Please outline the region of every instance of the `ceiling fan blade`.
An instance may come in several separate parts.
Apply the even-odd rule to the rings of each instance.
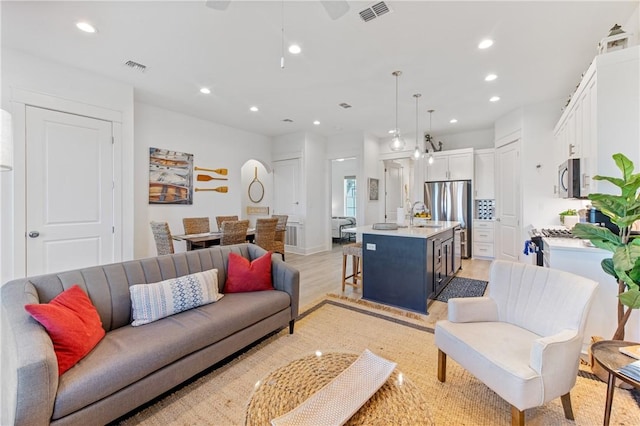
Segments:
[[[231,1],[232,0],[208,0],[204,2],[206,6],[216,10],[223,11],[228,7]]]
[[[341,17],[347,13],[350,7],[347,1],[343,0],[339,1],[333,0],[331,1],[320,1],[320,2],[332,20],[335,20]]]

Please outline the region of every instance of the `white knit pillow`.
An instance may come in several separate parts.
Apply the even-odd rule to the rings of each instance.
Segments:
[[[138,284],[130,286],[133,319],[132,326],[137,326],[149,323],[165,317],[216,301],[223,297],[218,291],[217,269],[213,269],[155,283],[145,284]]]

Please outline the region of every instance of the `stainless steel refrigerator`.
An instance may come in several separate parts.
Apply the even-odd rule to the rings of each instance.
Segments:
[[[471,180],[463,180],[461,181],[441,181],[425,182],[425,203],[431,214],[431,220],[448,221],[455,221],[460,222],[462,228],[460,233],[461,245],[461,256],[467,258],[471,257],[471,231],[472,219]]]

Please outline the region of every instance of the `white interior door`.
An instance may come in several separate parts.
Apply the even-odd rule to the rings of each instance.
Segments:
[[[27,276],[54,272],[114,262],[114,192],[113,131],[111,122],[51,110],[27,106],[26,111],[26,266]]]
[[[398,163],[391,161],[387,161],[385,164],[385,222],[396,222],[397,218],[397,208],[403,207],[403,202],[402,198],[403,190],[403,167]]]
[[[507,260],[518,261],[521,246],[520,235],[521,195],[520,180],[520,139],[500,147],[496,149],[497,171],[496,186],[497,190],[496,209],[496,232],[497,258]]]
[[[288,222],[298,222],[300,211],[300,159],[291,159],[287,160],[273,161],[274,191],[274,214],[284,214],[289,215]]]

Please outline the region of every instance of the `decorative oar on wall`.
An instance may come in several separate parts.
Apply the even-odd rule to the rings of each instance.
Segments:
[[[228,169],[224,168],[216,169],[212,169],[197,167],[198,166],[194,167],[194,170],[199,171],[204,171],[213,172],[222,175],[226,176],[228,173]]]
[[[224,178],[214,177],[207,175],[202,174],[198,174],[197,176],[197,180],[200,181],[222,180],[226,181],[229,178]]]
[[[195,188],[196,193],[197,192],[204,191],[213,191],[223,193],[227,193],[228,191],[228,187],[226,186],[220,186],[222,187],[210,188]]]

